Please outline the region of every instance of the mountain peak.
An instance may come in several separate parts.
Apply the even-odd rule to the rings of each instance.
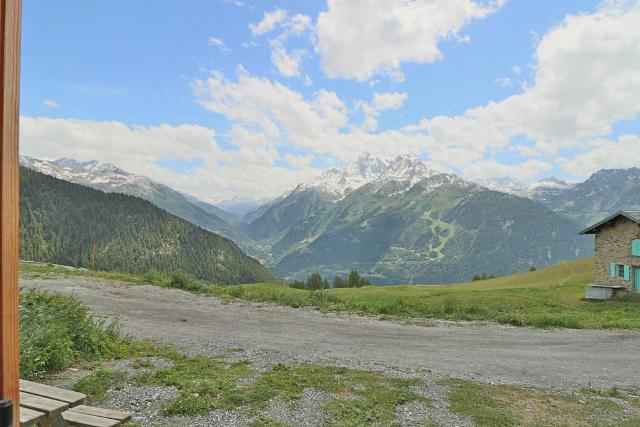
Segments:
[[[110,163],[100,161],[92,159],[84,162],[69,158],[61,158],[52,162],[53,163],[59,166],[66,167],[79,171],[98,173],[109,173],[123,175],[132,175],[127,172]]]
[[[332,195],[337,199],[341,199],[351,192],[365,185],[376,181],[385,182],[391,180],[405,183],[410,187],[421,180],[442,172],[429,167],[421,160],[413,155],[403,154],[390,159],[382,159],[364,151],[355,161],[348,163],[341,167],[333,168],[326,171],[318,177],[306,183],[300,185],[293,191],[301,191],[309,189],[316,189]]]
[[[520,194],[525,188],[527,186],[520,181],[508,176],[501,176],[503,177],[483,178],[475,180],[476,183],[482,186],[491,190],[502,192],[510,194]]]
[[[593,173],[587,181],[596,180],[606,180],[614,178],[623,179],[628,179],[640,177],[640,168],[633,167],[626,169],[603,169]]]
[[[79,166],[82,163],[78,161],[78,160],[70,158],[63,157],[51,162],[61,166],[70,167],[74,168]]]

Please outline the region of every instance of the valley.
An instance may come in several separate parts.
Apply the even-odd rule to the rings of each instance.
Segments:
[[[105,271],[119,271],[142,274],[167,273],[174,272],[217,283],[249,283],[266,280],[271,280],[275,277],[256,260],[246,255],[232,241],[199,227],[188,221],[174,216],[143,199],[118,193],[107,193],[51,177],[23,167],[21,171],[21,257],[26,260],[54,263]]]
[[[600,171],[583,183],[568,184],[551,177],[528,187],[502,180],[471,182],[458,176],[431,168],[424,162],[410,156],[382,160],[365,152],[359,159],[340,168],[334,168],[251,211],[239,201],[238,208],[244,215],[229,212],[141,176],[129,173],[109,164],[97,162],[80,162],[70,159],[48,161],[21,157],[23,166],[72,182],[110,192],[123,193],[144,198],[159,207],[194,224],[230,239],[249,255],[257,259],[278,275],[288,280],[301,279],[316,271],[330,279],[335,275],[345,275],[354,267],[375,284],[386,285],[401,283],[450,283],[464,281],[477,274],[504,275],[591,255],[593,243],[590,237],[578,236],[577,232],[595,218],[617,209],[640,207],[637,197],[640,174],[638,169]],[[618,182],[622,183],[613,193],[610,189]]]

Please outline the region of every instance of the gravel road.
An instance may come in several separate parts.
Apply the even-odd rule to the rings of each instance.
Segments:
[[[570,390],[591,385],[598,388],[621,387],[638,387],[640,383],[640,331],[539,330],[490,324],[435,322],[430,327],[338,314],[326,314],[311,310],[265,305],[224,303],[214,298],[196,296],[186,292],[147,285],[134,286],[80,278],[56,278],[52,279],[21,279],[21,286],[42,288],[74,295],[85,302],[96,313],[117,317],[127,333],[140,338],[152,338],[165,343],[177,344],[192,354],[216,354],[230,347],[241,347],[255,362],[302,361],[338,364],[366,369],[418,371],[430,370],[433,374],[469,378],[496,383],[511,383],[549,389]]]

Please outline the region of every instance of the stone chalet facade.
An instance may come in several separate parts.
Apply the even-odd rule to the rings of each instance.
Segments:
[[[595,234],[595,286],[625,289],[640,293],[640,211],[620,211],[580,232],[580,234]]]

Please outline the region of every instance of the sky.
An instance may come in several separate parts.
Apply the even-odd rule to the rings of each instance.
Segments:
[[[275,197],[329,168],[357,159],[364,151],[385,158],[411,153],[434,167],[474,180],[507,177],[527,183],[552,175],[569,181],[583,180],[598,169],[640,166],[640,0],[315,0],[311,1],[221,0],[184,0],[177,2],[150,0],[31,0],[24,3],[21,92],[21,154],[51,160],[62,157],[109,162],[211,202],[233,199],[257,200]]]

